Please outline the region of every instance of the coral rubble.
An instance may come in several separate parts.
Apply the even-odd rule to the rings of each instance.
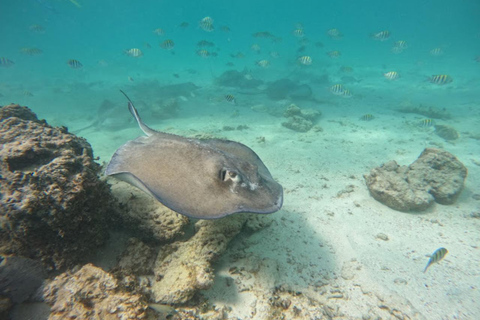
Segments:
[[[306,132],[310,130],[314,125],[318,118],[321,116],[321,112],[316,110],[310,109],[302,109],[295,105],[296,104],[291,104],[285,111],[283,115],[289,120],[281,125],[292,130],[300,132]]]
[[[441,204],[453,204],[464,187],[464,182],[467,175],[467,169],[455,156],[443,150],[431,148],[427,148],[422,153],[417,160],[408,166],[400,166],[393,160],[377,168],[372,169],[369,175],[364,175],[366,183],[371,195],[378,201],[396,210],[405,211],[420,211],[429,207],[434,201]]]
[[[97,246],[103,243],[107,236],[108,217],[115,207],[108,185],[97,177],[100,166],[94,162],[92,149],[86,140],[69,133],[65,127],[57,128],[49,126],[44,120],[38,120],[35,114],[28,108],[13,104],[0,108],[0,220],[2,228],[0,230],[0,253],[19,255],[34,259],[39,259],[50,269],[58,269],[80,261]]]

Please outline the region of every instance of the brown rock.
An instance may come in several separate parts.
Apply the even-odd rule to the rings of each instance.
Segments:
[[[16,105],[9,105],[0,109],[0,224],[0,254],[14,254],[41,260],[49,269],[58,269],[81,260],[96,247],[103,243],[106,238],[107,218],[115,207],[107,184],[99,180],[97,174],[101,167],[94,162],[92,149],[86,140],[68,133],[66,128],[55,128],[37,119],[36,115],[27,108]]]
[[[396,210],[405,211],[420,211],[425,209],[431,205],[434,201],[441,204],[452,204],[462,191],[467,174],[467,169],[456,157],[446,151],[438,149],[426,148],[417,160],[409,166],[399,166],[395,161],[391,161],[380,167],[371,170],[370,174],[364,176],[366,183],[371,195],[378,201]]]
[[[48,320],[72,319],[101,320],[138,319],[146,319],[146,313],[147,305],[143,300],[140,295],[132,294],[121,291],[115,278],[101,269],[90,264],[89,263],[73,274],[65,273],[58,276],[49,284],[44,288],[44,298],[47,303],[51,305],[51,313]]]
[[[161,242],[168,242],[184,234],[184,229],[189,222],[188,218],[175,212],[164,206],[151,196],[126,183],[112,180],[112,193],[125,210],[120,210],[120,216],[123,221],[123,226],[130,229],[135,232],[135,236],[144,239],[152,238]]]
[[[155,270],[156,280],[151,289],[155,302],[167,304],[177,304],[184,303],[191,299],[198,290],[203,290],[209,288],[213,283],[214,276],[211,262],[217,258],[226,248],[231,239],[240,232],[245,222],[249,216],[248,214],[239,214],[216,220],[200,220],[195,225],[197,231],[193,237],[183,243],[179,241],[172,244],[162,247],[156,261]]]

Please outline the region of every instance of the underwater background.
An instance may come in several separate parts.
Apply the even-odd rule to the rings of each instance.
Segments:
[[[127,102],[120,89],[132,99],[146,123],[155,129],[190,137],[216,137],[239,141],[254,150],[285,189],[284,207],[269,217],[268,227],[233,238],[225,254],[215,262],[215,283],[201,294],[211,304],[225,307],[225,319],[279,319],[283,317],[315,318],[374,319],[378,316],[406,319],[474,319],[480,312],[479,276],[480,254],[480,2],[476,0],[362,1],[164,1],[21,0],[2,1],[0,43],[0,106],[15,103],[26,106],[51,125],[64,126],[90,143],[99,163],[107,163],[118,147],[142,134],[127,109]],[[420,213],[405,213],[386,207],[372,198],[362,176],[391,159],[405,166],[413,162],[425,148],[440,148],[453,154],[469,169],[464,189],[453,205],[435,205]],[[422,273],[432,254],[444,246],[449,254],[435,262],[426,273]],[[265,311],[270,298],[289,294],[274,313]],[[294,292],[310,293],[311,301],[323,301],[316,316],[315,307],[295,296]],[[305,110],[311,116],[293,117],[292,106]],[[104,260],[97,265],[112,266]]]

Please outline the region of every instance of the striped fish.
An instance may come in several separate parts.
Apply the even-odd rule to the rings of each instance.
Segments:
[[[9,67],[15,64],[14,63],[13,61],[9,59],[4,57],[0,57],[0,66],[5,67]]]
[[[311,65],[312,63],[312,58],[309,56],[302,56],[298,58],[298,62],[303,65]]]
[[[428,119],[424,119],[420,120],[420,126],[425,127],[431,127],[434,123],[433,119],[426,118]]]
[[[227,94],[226,96],[225,94],[225,99],[226,101],[231,103],[236,104],[236,100],[234,96],[231,94]]]
[[[125,53],[126,55],[137,58],[143,56],[143,52],[140,49],[136,48],[132,48],[125,51]]]
[[[441,75],[434,75],[429,78],[429,80],[430,82],[435,84],[442,85],[449,83],[453,81],[453,79],[452,77],[448,75],[443,74]]]
[[[331,51],[327,52],[327,55],[332,58],[337,58],[341,56],[341,52],[337,50],[333,51]]]
[[[380,32],[372,34],[371,37],[376,40],[383,41],[388,40],[390,36],[390,32],[387,30],[385,30]]]
[[[442,248],[437,249],[431,256],[424,270],[424,274],[426,272],[429,267],[429,266],[442,260],[448,252],[448,250],[447,249],[442,247]]]
[[[82,62],[81,64],[78,60],[72,59],[71,59],[67,61],[67,64],[73,69],[79,69],[83,67]]]
[[[25,48],[21,48],[20,51],[21,53],[29,55],[37,55],[42,53],[43,51],[41,49],[33,47],[23,47]]]
[[[345,89],[344,88],[342,84],[336,84],[334,85],[330,88],[330,90],[331,92],[336,95],[342,95]]]
[[[169,50],[173,49],[175,45],[173,41],[174,40],[168,39],[164,41],[160,44],[160,47],[164,49]]]
[[[371,114],[366,114],[362,116],[361,115],[360,120],[365,121],[370,121],[374,119],[374,116]]]
[[[384,73],[383,75],[386,79],[391,80],[395,80],[399,78],[399,76],[398,72],[394,71],[389,71],[391,72]]]

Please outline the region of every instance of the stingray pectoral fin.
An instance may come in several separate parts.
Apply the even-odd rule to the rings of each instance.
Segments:
[[[139,179],[129,172],[118,172],[120,173],[108,174],[118,179],[128,183],[138,188],[148,194],[149,194],[154,197],[157,198]]]

